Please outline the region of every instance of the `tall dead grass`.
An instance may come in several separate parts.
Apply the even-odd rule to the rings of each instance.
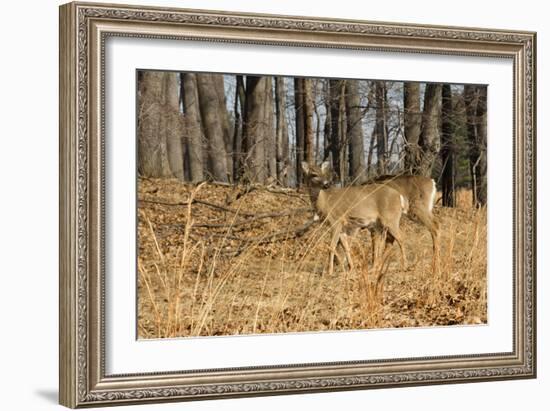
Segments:
[[[332,276],[326,274],[329,229],[326,225],[316,224],[303,236],[264,244],[258,233],[268,234],[284,226],[293,227],[312,216],[269,220],[247,227],[230,223],[238,220],[238,215],[212,214],[189,204],[184,209],[167,207],[139,207],[138,304],[138,326],[140,338],[160,338],[186,336],[203,336],[398,327],[486,323],[486,210],[471,208],[471,192],[459,192],[459,206],[454,209],[437,208],[436,213],[442,224],[441,275],[434,275],[431,269],[431,239],[427,230],[417,224],[405,220],[402,224],[410,268],[403,272],[398,256],[398,249],[395,245],[375,264],[371,261],[369,236],[365,233],[352,240],[352,251],[356,268],[353,272],[338,266]],[[286,198],[284,204],[279,194],[251,193],[237,205],[238,210],[262,208],[268,203],[275,209],[300,205],[299,197]],[[234,232],[245,235],[253,233],[258,240],[250,243],[236,256],[224,252],[234,246]],[[224,189],[202,186],[185,191],[188,199],[203,195],[209,198],[224,195]],[[193,228],[202,221],[225,221],[228,226],[215,236]],[[160,180],[150,182],[149,189],[160,197],[169,195],[172,187],[163,187]]]

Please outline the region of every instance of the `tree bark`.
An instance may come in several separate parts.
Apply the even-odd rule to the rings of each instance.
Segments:
[[[431,176],[432,168],[440,149],[439,122],[440,118],[441,88],[441,84],[427,84],[424,97],[424,106],[422,120],[422,128],[419,140],[421,152],[421,157],[415,174],[423,175],[429,177]]]
[[[277,157],[276,161],[277,171],[277,178],[280,184],[284,186],[288,185],[288,165],[289,157],[288,127],[286,117],[286,91],[285,82],[283,77],[276,77],[275,83],[276,91],[276,97],[275,101],[276,111]]]
[[[138,122],[138,171],[141,176],[146,177],[173,177],[168,157],[168,150],[166,136],[166,129],[167,123],[165,113],[165,102],[164,87],[165,73],[152,71],[146,71],[140,76],[139,93]]]
[[[486,169],[487,165],[486,160],[486,141],[487,137],[486,130],[486,88],[473,85],[465,85],[464,90],[464,99],[466,107],[466,112],[467,132],[469,144],[469,153],[470,171],[472,183],[473,203],[476,207],[486,204]]]
[[[233,144],[233,178],[234,182],[240,181],[244,171],[244,157],[243,153],[245,149],[244,125],[246,106],[245,108],[246,94],[244,82],[242,75],[236,75],[236,87],[235,104],[234,108],[235,112],[235,124]]]
[[[314,138],[313,115],[313,84],[312,79],[303,78],[303,87],[304,97],[303,95],[304,111],[303,113],[304,117],[304,161],[312,165],[314,161]]]
[[[315,142],[313,152],[313,163],[315,164],[320,163],[321,155],[321,115],[319,112],[317,102],[317,98],[319,91],[320,79],[316,79],[311,83],[313,84],[312,91],[313,89],[312,97],[313,105],[312,105],[315,122],[315,126],[314,135]]]
[[[223,134],[223,138],[226,154],[226,162],[229,176],[231,175],[233,158],[232,153],[232,130],[225,92],[224,79],[224,75],[220,74],[213,74],[212,78],[218,101],[219,111],[219,115],[222,126]]]
[[[487,86],[478,86],[479,92],[479,96],[476,114],[477,114],[477,142],[479,154],[479,160],[476,170],[477,174],[476,181],[477,182],[476,186],[477,190],[476,195],[478,207],[487,204]]]
[[[275,126],[274,98],[273,95],[273,77],[267,75],[265,82],[265,105],[264,110],[265,132],[265,151],[266,177],[270,178],[270,180],[277,180],[277,142]]]
[[[453,108],[451,88],[450,84],[444,84],[442,87],[442,117],[441,140],[441,146],[442,176],[441,180],[442,188],[442,203],[444,207],[455,207],[456,203],[455,188],[455,145],[453,133]]]
[[[331,114],[331,106],[330,89],[329,80],[325,79],[323,82],[323,99],[325,111],[325,114],[323,130],[323,154],[322,161],[326,161],[331,158],[330,145],[330,137],[332,132],[331,121],[332,123]]]
[[[200,182],[204,180],[204,138],[201,125],[200,110],[196,78],[196,74],[192,73],[181,73],[181,80],[183,87],[182,101],[183,103],[185,131],[186,137],[186,150],[188,162],[189,176],[191,181],[195,183]]]
[[[249,181],[255,183],[264,183],[266,179],[265,145],[265,141],[267,134],[267,128],[265,111],[267,83],[267,77],[262,77],[247,75],[246,80],[246,109],[245,114],[244,137],[246,157],[245,166],[245,178]]]
[[[358,80],[348,80],[346,83],[346,101],[347,127],[349,142],[349,173],[353,182],[359,184],[365,180],[364,137],[363,139],[362,114]]]
[[[173,72],[165,72],[163,84],[164,88],[165,103],[162,115],[162,123],[161,130],[164,130],[166,139],[168,160],[172,174],[177,178],[184,181],[184,153],[183,132],[184,124],[183,117],[179,109],[179,87],[178,74]]]
[[[405,159],[404,163],[405,171],[412,174],[417,170],[420,162],[420,153],[419,140],[421,131],[422,115],[420,108],[420,83],[404,82],[404,128],[405,146]]]
[[[328,89],[329,87],[330,127],[330,134],[328,134],[329,143],[328,144],[328,151],[332,156],[332,167],[335,174],[341,179],[341,156],[342,146],[340,137],[341,135],[341,124],[340,117],[343,111],[340,106],[341,97],[344,93],[345,85],[345,80],[329,80]]]
[[[223,115],[220,115],[220,106],[219,99],[215,84],[215,75],[209,74],[197,74],[196,76],[199,95],[199,102],[202,122],[207,140],[208,148],[208,169],[211,176],[215,181],[228,182],[227,154],[225,142],[225,127],[223,123]]]
[[[372,171],[372,160],[374,149],[375,142],[376,138],[376,130],[377,129],[373,128],[370,139],[368,152],[367,159],[367,178],[371,179]]]
[[[296,140],[295,145],[296,169],[295,168],[296,181],[296,185],[299,186],[302,184],[302,168],[301,164],[305,159],[304,151],[305,129],[304,104],[303,78],[294,78],[294,89],[295,111],[295,136]]]
[[[386,86],[384,81],[375,81],[375,102],[376,100],[375,126],[377,154],[377,170],[379,175],[384,175],[387,171],[387,117]]]

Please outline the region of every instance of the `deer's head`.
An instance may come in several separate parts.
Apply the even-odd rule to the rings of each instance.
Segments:
[[[330,165],[330,161],[325,161],[319,166],[310,165],[306,162],[301,162],[302,169],[304,173],[306,183],[312,188],[325,189],[329,188],[332,184],[332,180],[333,174]]]

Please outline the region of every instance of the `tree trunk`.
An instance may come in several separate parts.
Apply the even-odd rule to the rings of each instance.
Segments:
[[[464,99],[466,107],[466,112],[467,132],[469,144],[469,152],[470,172],[472,181],[473,203],[476,207],[486,204],[486,140],[486,88],[472,85],[465,85],[464,90]]]
[[[227,154],[225,142],[225,128],[223,120],[223,115],[220,114],[220,105],[215,84],[215,75],[209,74],[197,74],[196,76],[199,95],[201,117],[208,145],[208,170],[212,177],[215,181],[228,182]]]
[[[442,203],[444,207],[455,207],[456,203],[455,188],[455,163],[454,156],[455,146],[453,132],[453,109],[451,89],[450,83],[442,85],[442,118],[441,141],[441,146],[442,176],[441,180],[442,188]]]
[[[179,83],[179,109],[181,106],[182,114],[182,130],[183,134],[182,139],[184,163],[184,168],[183,172],[185,181],[191,181],[191,176],[189,155],[188,148],[188,138],[187,121],[185,113],[185,96],[184,77],[184,73],[178,73]]]
[[[231,175],[232,168],[231,164],[233,159],[232,152],[232,130],[229,113],[227,107],[227,103],[225,94],[224,79],[224,75],[220,74],[213,74],[212,77],[218,101],[219,111],[219,115],[223,131],[223,139],[227,158],[226,161],[228,171],[228,175]]]
[[[339,124],[338,130],[339,136],[339,142],[340,151],[339,155],[340,163],[339,168],[340,172],[339,179],[341,184],[344,185],[346,181],[346,177],[349,175],[348,170],[348,163],[346,160],[348,157],[347,118],[346,108],[345,101],[345,97],[347,86],[347,80],[344,80],[341,87],[339,99],[338,104],[339,112],[338,116]]]
[[[387,173],[387,116],[386,87],[384,81],[375,81],[375,102],[376,100],[375,126],[377,154],[378,174],[383,175]]]
[[[191,181],[195,183],[200,182],[204,180],[204,152],[203,141],[204,141],[201,123],[199,102],[196,78],[196,74],[192,73],[181,73],[181,80],[184,92],[182,95],[186,141],[186,148],[188,163],[188,167]]]
[[[288,164],[289,158],[288,129],[286,117],[286,91],[285,82],[283,77],[276,77],[275,83],[276,91],[276,97],[275,101],[276,111],[277,157],[276,161],[277,171],[277,178],[280,184],[284,186],[288,185]]]
[[[294,78],[294,89],[295,111],[295,130],[296,140],[295,144],[296,170],[296,185],[300,186],[302,182],[302,168],[301,164],[305,159],[304,151],[305,129],[304,103],[303,80],[302,78]]]
[[[372,160],[374,149],[375,142],[376,138],[376,128],[373,128],[371,135],[369,146],[369,148],[367,158],[367,178],[370,179],[372,174]]]
[[[265,95],[266,97],[264,110],[265,132],[265,151],[266,177],[274,181],[277,179],[277,142],[275,126],[274,98],[273,95],[273,77],[267,76],[265,82]]]
[[[314,138],[313,115],[313,92],[312,88],[313,84],[312,79],[305,78],[303,81],[303,90],[304,94],[303,98],[304,108],[304,161],[312,165],[314,161]]]
[[[165,72],[163,84],[164,88],[165,103],[162,115],[162,123],[161,130],[165,131],[168,159],[172,174],[177,178],[184,181],[184,158],[183,129],[184,124],[182,115],[179,109],[179,89],[178,74],[173,72]]]
[[[420,153],[419,140],[421,131],[422,115],[420,108],[420,83],[404,82],[404,126],[405,150],[405,171],[412,174],[417,170],[420,162]]]
[[[342,113],[341,106],[340,108],[341,95],[344,94],[345,82],[344,80],[329,80],[328,89],[329,87],[330,125],[330,133],[328,136],[329,142],[327,151],[331,153],[332,157],[332,167],[335,174],[340,178],[341,176],[341,156],[342,146],[340,138],[342,133],[340,132],[341,124],[340,117]]]
[[[325,115],[323,131],[323,153],[322,161],[327,161],[331,156],[330,137],[332,132],[332,128],[331,123],[332,123],[331,114],[331,104],[330,89],[329,80],[325,79],[323,82],[323,99],[325,111]]]
[[[243,154],[245,145],[244,136],[244,129],[245,113],[246,109],[245,105],[246,95],[243,77],[242,75],[236,75],[236,90],[234,110],[235,110],[235,123],[233,143],[233,179],[235,183],[240,180],[244,170],[244,159]]]
[[[138,171],[141,177],[173,177],[168,157],[168,150],[166,138],[166,116],[163,115],[165,102],[164,89],[164,85],[165,73],[152,71],[146,71],[140,76],[139,93],[138,122]]]
[[[312,104],[315,121],[315,143],[313,153],[313,163],[316,164],[320,162],[321,156],[321,116],[318,109],[317,102],[317,98],[319,87],[319,79],[315,79],[313,83],[313,93],[312,97],[313,105]]]
[[[433,164],[440,150],[439,124],[440,116],[441,90],[441,84],[427,84],[425,90],[423,116],[422,119],[422,128],[419,141],[421,152],[421,157],[415,174],[423,175],[429,177],[431,176]]]
[[[346,83],[346,102],[347,124],[347,128],[349,139],[349,174],[353,182],[359,184],[365,180],[365,171],[364,144],[362,122],[362,114],[358,80],[348,80]]]
[[[262,77],[247,75],[246,80],[246,102],[245,119],[244,136],[246,157],[245,168],[245,177],[248,181],[256,183],[264,183],[266,179],[265,142],[267,131],[265,109],[267,97],[267,77]]]
[[[477,193],[476,191],[477,205],[480,206],[487,204],[487,86],[479,86],[479,96],[477,108],[477,142],[479,154],[479,159],[476,170],[476,185]]]

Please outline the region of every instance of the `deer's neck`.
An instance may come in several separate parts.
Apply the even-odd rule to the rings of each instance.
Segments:
[[[320,191],[321,193],[321,188],[317,187],[310,187],[310,199],[312,204],[315,209],[317,209],[317,202],[319,197]]]

